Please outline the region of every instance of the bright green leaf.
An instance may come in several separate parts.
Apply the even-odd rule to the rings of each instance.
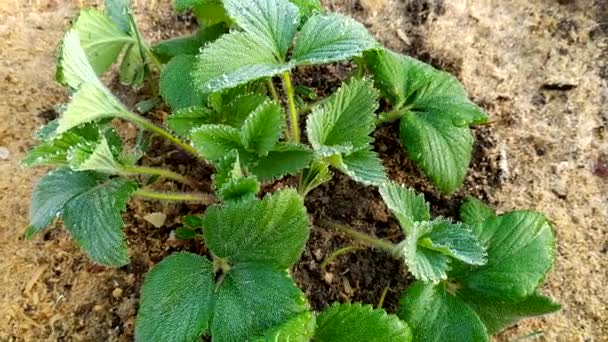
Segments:
[[[301,187],[300,185],[301,192],[304,196],[314,189],[332,180],[333,174],[329,169],[329,164],[323,161],[314,161],[310,166],[310,167],[303,171],[301,181]]]
[[[400,222],[402,227],[406,233],[409,233],[411,227],[417,222],[429,221],[431,218],[429,205],[425,200],[423,194],[417,194],[413,189],[407,188],[394,182],[388,182],[379,189],[384,202],[392,213],[397,217]]]
[[[239,130],[230,126],[220,125],[205,125],[191,131],[191,139],[194,146],[202,155],[211,160],[220,160],[234,149],[239,150],[243,149]]]
[[[339,162],[334,166],[354,180],[365,185],[372,185],[379,186],[385,183],[387,179],[384,167],[381,160],[375,151],[364,149],[358,151],[340,158],[337,158]]]
[[[378,94],[369,81],[355,78],[344,85],[320,106],[315,109],[309,117],[307,123],[307,131],[309,140],[316,151],[323,156],[330,156],[336,154],[349,153],[368,148],[373,139],[369,136],[374,129],[374,113],[378,106],[377,98]]]
[[[313,338],[316,326],[316,318],[314,314],[308,311],[297,315],[291,318],[287,321],[276,327],[266,332],[264,336],[253,340],[256,342],[309,342]]]
[[[213,184],[216,190],[220,189],[232,179],[239,178],[244,175],[241,165],[239,156],[236,150],[232,150],[222,158],[216,163],[216,172],[212,175],[213,180]]]
[[[191,73],[197,61],[196,56],[186,55],[181,55],[172,59],[165,67],[162,72],[160,82],[160,91],[166,103],[174,110],[178,110],[190,107],[203,105],[206,97],[196,89]]]
[[[214,294],[214,272],[212,263],[203,257],[188,253],[177,253],[166,258],[148,273],[141,291],[141,301],[136,324],[135,337],[136,341],[154,341],[173,342],[196,341],[208,331],[213,312]]]
[[[489,341],[484,325],[472,309],[464,303],[451,295],[443,285],[426,284],[422,282],[416,282],[407,289],[400,302],[399,317],[407,322],[413,330],[413,341],[454,342],[482,342]]]
[[[472,225],[481,224],[487,219],[495,217],[496,215],[495,211],[490,207],[488,205],[477,199],[469,196],[466,196],[464,200],[460,207],[459,213],[461,220],[465,223]]]
[[[253,112],[249,116],[244,123],[241,132],[241,139],[244,147],[249,151],[261,156],[266,155],[276,144],[280,138],[284,123],[284,113],[280,105],[274,102],[268,102],[261,105]]]
[[[231,179],[220,188],[218,192],[219,196],[225,201],[245,200],[249,200],[254,199],[261,189],[260,184],[256,177],[251,176],[247,177]]]
[[[231,262],[260,262],[282,268],[287,268],[297,261],[303,250],[308,236],[308,219],[302,198],[293,190],[283,190],[261,200],[253,200],[229,203],[212,207],[207,210],[204,219],[204,232],[207,246],[216,256],[227,259]]]
[[[304,25],[296,41],[293,56],[293,60],[297,65],[310,64],[325,64],[349,59],[356,56],[361,56],[364,51],[374,48],[378,44],[375,40],[362,24],[351,18],[335,13],[329,14],[318,14],[311,17]]]
[[[321,2],[318,0],[289,0],[299,8],[299,12],[301,17],[306,20],[312,15],[317,12],[321,12],[323,8]]]
[[[258,158],[253,164],[248,166],[249,171],[262,180],[271,180],[279,178],[289,174],[293,174],[305,168],[311,160],[313,156],[312,151],[307,147],[303,145],[289,144],[278,144],[266,156]]]

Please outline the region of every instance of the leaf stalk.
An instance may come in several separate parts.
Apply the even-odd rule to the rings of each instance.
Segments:
[[[184,184],[194,187],[194,183],[192,180],[185,176],[169,170],[157,168],[150,167],[134,166],[121,166],[124,175],[146,175],[157,176],[177,181]]]
[[[399,246],[385,240],[374,237],[354,230],[347,226],[327,221],[323,221],[322,225],[330,227],[339,231],[345,234],[354,239],[364,243],[371,247],[379,249],[394,255]]]
[[[196,193],[186,193],[164,192],[158,192],[146,189],[139,189],[132,194],[136,196],[149,199],[165,201],[177,201],[194,202],[198,202],[203,204],[208,205],[212,204],[216,202],[216,198],[212,194]]]
[[[287,71],[283,73],[283,86],[287,97],[290,115],[291,135],[292,141],[296,143],[300,142],[299,117],[295,101],[293,85],[292,84],[290,73]]]

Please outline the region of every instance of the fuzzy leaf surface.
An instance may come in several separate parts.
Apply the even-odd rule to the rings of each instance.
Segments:
[[[276,144],[280,138],[284,123],[283,121],[284,113],[280,105],[274,102],[268,102],[261,105],[253,112],[249,116],[244,122],[241,133],[241,140],[246,150],[261,156],[266,155]]]
[[[213,266],[211,262],[203,257],[188,253],[177,253],[166,258],[148,273],[141,291],[141,301],[137,319],[135,337],[136,341],[155,341],[178,342],[199,340],[201,336],[208,332],[213,312],[214,292],[215,283]]]
[[[253,200],[234,202],[214,206],[207,209],[204,219],[204,233],[207,245],[215,255],[233,262],[258,262],[281,268],[287,268],[297,261],[303,250],[309,233],[307,212],[301,197],[294,190],[283,190],[261,200]]]
[[[229,201],[248,200],[254,199],[259,192],[261,188],[260,184],[256,177],[252,176],[247,177],[231,179],[227,182],[219,189],[218,193],[221,198],[225,201]]]
[[[110,146],[105,136],[101,135],[99,140],[95,142],[87,142],[72,146],[68,153],[68,161],[72,169],[76,171],[95,171],[110,174],[119,174],[121,170],[121,165],[115,158]]]
[[[496,215],[495,211],[490,207],[488,205],[477,199],[469,196],[466,196],[464,200],[460,207],[459,211],[459,215],[462,221],[467,224],[472,225],[481,224],[487,219],[495,217]]]
[[[400,309],[398,316],[409,324],[412,329],[414,341],[453,342],[467,341],[474,342],[482,342],[489,341],[485,327],[480,319],[472,309],[463,302],[449,294],[443,285],[434,285],[418,281],[408,288],[400,301]]]
[[[194,146],[202,155],[211,160],[220,160],[234,149],[239,150],[243,149],[241,141],[240,130],[226,125],[205,125],[195,129],[191,133],[191,139]]]
[[[429,221],[431,218],[429,205],[425,200],[423,194],[417,194],[413,189],[402,186],[394,182],[388,182],[379,189],[384,202],[392,213],[396,216],[405,232],[409,233],[410,228],[417,222]]]
[[[218,123],[215,118],[215,114],[212,110],[202,106],[195,106],[191,107],[183,108],[174,112],[168,117],[167,122],[168,126],[176,133],[185,138],[190,138],[191,132],[194,129],[206,124],[214,124]]]
[[[84,125],[86,126],[78,127],[52,139],[43,142],[38,146],[31,150],[22,162],[23,165],[30,167],[43,165],[54,166],[64,166],[68,164],[67,157],[69,151],[73,146],[99,140],[99,129],[94,125]],[[55,131],[54,129],[51,135],[54,135]]]
[[[327,309],[320,313],[317,319],[317,328],[314,340],[320,342],[365,342],[369,341],[386,342],[395,342],[399,341],[408,342],[412,340],[412,334],[407,324],[397,318],[396,316],[387,314],[383,309],[373,309],[370,305],[352,304],[334,304]]]
[[[310,64],[325,64],[349,59],[356,56],[361,56],[364,51],[374,48],[377,44],[375,40],[368,31],[362,24],[351,18],[335,13],[329,14],[320,14],[314,15],[304,24],[296,41],[293,57],[293,62],[299,65]]]
[[[264,337],[260,337],[254,340],[256,342],[283,342],[287,341],[292,342],[308,342],[313,339],[316,327],[316,318],[314,314],[308,311],[297,315],[280,325],[266,332]]]
[[[313,152],[309,148],[304,145],[290,144],[277,144],[266,156],[258,158],[253,165],[249,165],[249,171],[262,180],[271,180],[279,178],[289,174],[293,174],[305,168],[311,160],[313,156]]]
[[[173,110],[178,110],[190,107],[203,105],[206,97],[196,89],[191,73],[194,68],[197,61],[197,57],[190,55],[179,55],[172,59],[165,67],[162,72],[160,82],[160,89],[162,97]]]
[[[363,79],[353,79],[346,83],[321,106],[316,108],[309,117],[307,123],[307,131],[309,140],[316,151],[323,156],[330,156],[336,154],[351,153],[362,149],[366,149],[373,140],[370,135],[374,128],[374,113],[378,106],[377,99],[378,95],[371,82]]]
[[[279,271],[265,264],[257,263],[236,264],[227,274],[218,289],[214,316],[211,326],[211,331],[214,341],[223,342],[237,342],[250,340],[258,336],[299,314],[308,311],[309,307],[303,294],[288,275],[286,271]]]
[[[190,55],[195,56],[199,54],[201,48],[206,44],[215,41],[222,35],[228,32],[228,27],[224,24],[217,24],[215,25],[201,28],[194,34],[162,41],[153,46],[152,50],[162,63],[167,63],[176,56],[183,55]]]
[[[339,163],[335,166],[341,171],[346,174],[354,180],[365,185],[370,185],[379,186],[385,183],[387,179],[384,167],[381,160],[376,152],[367,149],[363,149],[351,154],[339,158]]]

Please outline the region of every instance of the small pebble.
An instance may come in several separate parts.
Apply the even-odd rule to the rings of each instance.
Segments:
[[[5,147],[0,147],[0,160],[9,160],[10,156],[10,151]]]
[[[167,218],[166,214],[157,212],[158,213],[151,213],[144,216],[144,218],[147,222],[151,223],[154,227],[159,228],[163,227]]]
[[[123,293],[123,290],[120,288],[115,288],[113,292],[112,291],[112,296],[117,299],[121,298]]]

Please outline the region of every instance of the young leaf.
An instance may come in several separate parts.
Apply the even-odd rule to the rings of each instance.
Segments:
[[[308,311],[295,316],[278,326],[266,332],[264,336],[253,340],[256,342],[281,342],[285,341],[296,342],[307,342],[312,340],[315,332],[316,324],[316,318],[314,314]]]
[[[218,192],[218,195],[225,201],[251,200],[254,199],[261,189],[259,181],[255,177],[251,176],[247,177],[232,179],[230,180],[221,187]]]
[[[385,183],[387,179],[384,167],[380,159],[375,151],[363,149],[337,159],[340,161],[334,166],[354,180],[365,185],[372,185],[379,186]]]
[[[89,83],[94,85],[101,89],[105,89],[88,59],[81,45],[78,33],[74,30],[70,30],[65,35],[62,44],[58,62],[57,63],[57,80],[61,83],[70,87],[76,90],[80,89],[82,84]]]
[[[325,162],[321,161],[314,161],[310,167],[303,171],[301,181],[300,189],[301,194],[306,195],[311,191],[321,185],[331,181],[333,174],[329,169],[329,165]]]
[[[338,14],[333,13],[331,14],[318,14],[311,17],[304,25],[297,39],[293,55],[293,60],[297,65],[310,64],[323,64],[346,60],[356,56],[361,56],[364,51],[374,48],[377,44],[375,40],[363,25],[351,18]]]
[[[243,177],[244,173],[242,169],[239,156],[236,150],[232,150],[226,155],[222,158],[216,163],[216,171],[212,177],[213,179],[213,184],[216,190],[220,189],[232,179]]]
[[[224,35],[216,41],[207,45],[200,54],[193,74],[196,86],[204,93],[210,93],[238,86],[260,78],[274,76],[290,69],[290,65],[279,63],[273,51],[263,46],[248,33],[234,31]]]
[[[171,60],[165,67],[162,72],[160,82],[160,88],[161,94],[167,104],[174,110],[178,110],[190,107],[203,105],[206,97],[196,89],[191,73],[197,61],[196,56],[186,55],[179,55]]]
[[[286,271],[279,271],[265,264],[248,263],[235,265],[226,275],[219,288],[215,305],[215,314],[211,324],[211,331],[214,341],[248,341],[258,336],[299,314],[308,311],[308,305],[303,294],[289,277]]]
[[[105,8],[105,13],[108,18],[110,18],[119,29],[126,33],[130,33],[131,28],[129,16],[130,4],[130,0],[104,0]]]
[[[81,41],[82,47],[89,61],[98,76],[102,74],[115,62],[122,51],[127,44],[133,44],[137,43],[135,39],[121,29],[111,20],[102,13],[95,9],[84,9],[80,14],[73,27],[77,33]]]
[[[253,112],[249,116],[244,123],[241,133],[241,139],[245,149],[260,156],[267,155],[270,150],[274,147],[280,138],[284,123],[283,121],[284,113],[280,105],[274,102],[268,102],[261,105]]]
[[[316,12],[321,12],[323,8],[320,0],[289,0],[298,7],[301,18],[305,21],[313,14]]]
[[[495,211],[490,207],[481,201],[473,197],[467,196],[464,200],[460,207],[459,213],[461,220],[465,223],[470,225],[474,225],[483,223],[487,219],[495,217],[496,215]]]
[[[386,342],[394,342],[399,341],[408,342],[412,340],[412,335],[409,327],[395,316],[387,314],[383,309],[373,309],[370,305],[352,304],[334,304],[320,314],[317,319],[317,327],[314,340],[320,342],[365,342],[369,341]]]
[[[410,228],[417,222],[429,221],[431,218],[429,205],[425,200],[423,194],[418,194],[412,189],[401,186],[394,182],[386,182],[380,189],[380,193],[384,202],[392,213],[396,216],[405,232],[409,234],[410,232]]]
[[[68,164],[67,158],[69,150],[74,146],[93,141],[99,140],[99,129],[94,125],[86,125],[66,132],[58,136],[51,140],[44,142],[30,151],[27,156],[22,162],[23,165],[29,167],[45,165],[52,166],[64,166]],[[49,134],[54,135],[56,128]]]
[[[143,84],[148,72],[148,69],[146,65],[146,59],[145,55],[138,45],[132,45],[126,48],[125,54],[120,67],[120,79],[123,84],[136,87],[141,87]]]
[[[94,261],[100,264],[115,267],[125,266],[129,261],[121,212],[126,211],[126,204],[132,192],[136,191],[137,183],[122,179],[111,179],[75,196],[65,204],[62,213],[62,217],[66,228],[71,234],[78,245],[82,247],[89,257]]]
[[[229,126],[221,125],[205,125],[191,131],[191,139],[194,146],[202,155],[211,160],[219,160],[235,149],[239,151],[243,149],[241,142],[240,131],[237,129]]]
[[[253,164],[248,166],[248,170],[262,180],[270,180],[277,179],[289,174],[293,174],[305,168],[309,163],[313,156],[312,151],[304,145],[290,144],[278,144],[267,155],[256,160]]]
[[[198,339],[208,331],[213,312],[214,294],[215,281],[212,263],[203,257],[188,253],[178,253],[168,257],[152,269],[147,275],[141,291],[141,302],[136,323],[135,336],[136,341],[162,341],[171,342],[194,341]]]
[[[425,282],[432,282],[436,283],[447,278],[447,272],[449,268],[450,258],[474,265],[482,265],[486,263],[486,252],[474,234],[465,226],[458,224],[453,224],[448,221],[443,220],[430,222],[419,222],[414,224],[408,234],[405,243],[405,257],[409,270],[416,278]]]
[[[308,236],[308,219],[302,198],[293,190],[283,190],[261,200],[255,200],[232,202],[208,208],[204,220],[204,233],[207,246],[216,256],[234,262],[260,262],[280,268],[287,268],[297,261],[303,250]]]
[[[475,268],[466,273],[457,275],[457,279],[464,286],[460,291],[463,297],[482,297],[505,301],[509,300],[516,301],[533,294],[553,264],[555,248],[555,239],[550,225],[544,216],[535,212],[521,211],[516,211],[484,221],[482,225],[474,227],[482,244],[487,248],[488,260],[486,265]]]
[[[202,235],[198,233],[194,230],[190,228],[186,227],[178,227],[175,231],[175,237],[180,240],[193,240]]]
[[[459,341],[482,342],[489,341],[485,327],[479,318],[471,308],[461,301],[451,295],[443,285],[426,284],[422,282],[416,282],[407,289],[400,302],[400,309],[398,316],[409,324],[413,332],[413,341]]]
[[[369,81],[355,78],[345,84],[334,94],[319,107],[317,107],[309,117],[307,123],[307,131],[309,140],[316,151],[323,156],[330,156],[336,154],[351,153],[362,149],[366,149],[373,140],[369,135],[374,130],[374,113],[378,106],[377,99],[378,95]]]
[[[152,47],[152,51],[162,63],[167,63],[176,56],[183,55],[190,55],[195,56],[199,54],[201,48],[206,44],[214,41],[224,34],[228,32],[228,28],[223,22],[212,26],[202,27],[194,34],[162,41]]]
[[[224,5],[230,17],[234,19],[237,25],[250,35],[251,38],[259,44],[261,49],[270,51],[280,61],[284,61],[289,47],[294,37],[299,24],[299,8],[287,0],[224,0]]]
[[[97,142],[87,142],[72,146],[68,152],[67,159],[72,169],[76,171],[95,171],[110,174],[119,174],[123,168],[117,160],[116,162],[114,155],[106,138],[102,134]]]

